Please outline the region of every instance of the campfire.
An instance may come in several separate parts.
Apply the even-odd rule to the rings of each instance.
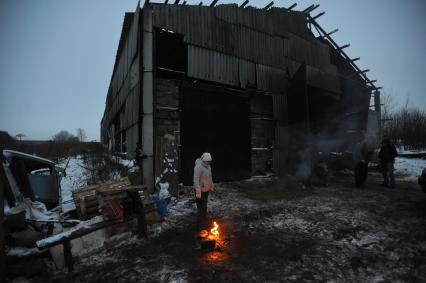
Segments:
[[[216,222],[215,220],[213,223],[214,227],[210,230],[209,238],[211,239],[215,239],[219,236],[219,232],[218,228],[219,226]]]
[[[203,248],[210,249],[214,249],[216,245],[216,241],[218,240],[219,236],[219,226],[215,220],[213,223],[213,228],[210,229],[210,232],[209,232],[205,230],[201,231],[199,235],[200,239],[200,243]]]

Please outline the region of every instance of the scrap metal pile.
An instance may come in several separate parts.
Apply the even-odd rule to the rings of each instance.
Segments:
[[[88,253],[101,248],[120,232],[135,232],[142,236],[147,236],[147,223],[161,221],[162,217],[158,212],[158,203],[152,200],[144,185],[131,185],[127,177],[119,180],[106,182],[75,189],[72,194],[75,210],[64,209],[61,197],[61,179],[65,174],[65,170],[57,166],[53,161],[20,152],[8,150],[3,150],[1,155],[0,170],[1,181],[5,191],[4,212],[5,218],[4,225],[6,241],[6,251],[9,263],[19,262],[31,258],[38,262],[41,257],[52,259],[57,269],[67,266],[69,270],[73,270],[73,260]],[[13,269],[13,263],[8,273],[18,275],[22,273],[21,267]]]

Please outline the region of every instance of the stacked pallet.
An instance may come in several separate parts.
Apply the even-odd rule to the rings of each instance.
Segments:
[[[93,217],[97,215],[101,212],[101,208],[107,203],[114,200],[118,200],[122,201],[129,197],[127,190],[136,190],[142,192],[145,186],[132,186],[127,178],[123,178],[117,181],[110,181],[105,183],[101,183],[81,188],[73,192],[73,196],[76,207],[77,213],[80,219],[88,219]]]

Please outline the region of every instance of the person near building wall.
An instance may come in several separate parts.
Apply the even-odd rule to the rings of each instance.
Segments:
[[[207,205],[209,192],[214,191],[214,186],[212,178],[211,167],[212,157],[210,153],[204,152],[200,158],[196,159],[195,163],[193,180],[193,184],[194,188],[197,207],[197,224],[199,230],[206,229],[207,213]]]

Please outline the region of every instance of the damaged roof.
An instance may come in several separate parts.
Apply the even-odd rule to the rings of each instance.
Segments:
[[[27,154],[25,153],[12,150],[3,150],[3,155],[8,162],[11,162],[12,159],[16,157],[24,158],[25,159],[40,162],[38,163],[42,163],[50,165],[55,165],[55,162],[51,161],[51,160],[40,157],[33,155]]]

